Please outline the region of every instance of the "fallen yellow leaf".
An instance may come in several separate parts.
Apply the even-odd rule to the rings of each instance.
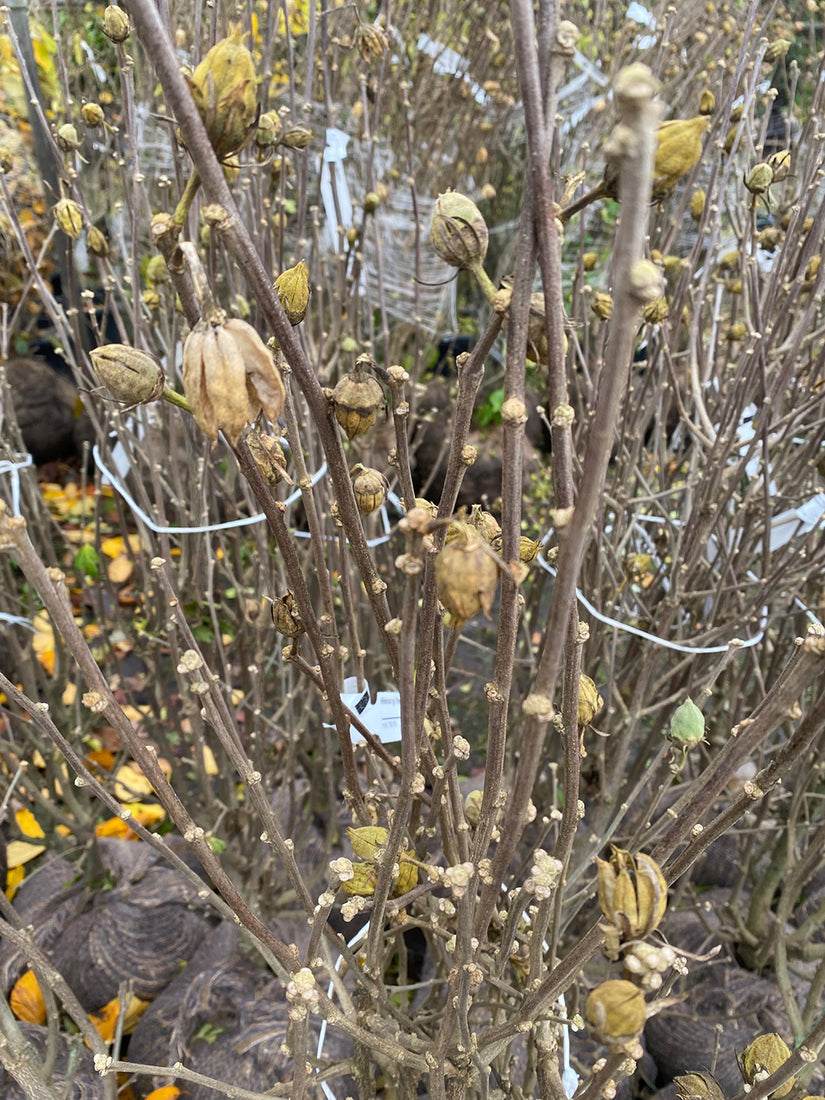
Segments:
[[[15,819],[18,827],[24,836],[37,839],[45,837],[45,833],[29,808],[21,808],[15,812]]]
[[[108,557],[115,559],[126,554],[127,544],[127,540],[122,536],[115,536],[103,540],[100,545],[101,552]],[[128,537],[128,546],[135,555],[141,551],[141,540],[138,534],[133,534]]]
[[[68,682],[61,696],[61,701],[64,706],[69,707],[75,703],[78,691],[76,683],[72,682]]]
[[[113,792],[118,800],[125,803],[132,803],[141,799],[145,796],[156,793],[150,782],[136,763],[132,762],[121,766],[115,774]],[[158,764],[168,779],[171,774],[171,767],[166,759],[158,758]]]
[[[181,1091],[175,1086],[165,1086],[152,1091],[146,1096],[145,1100],[174,1100],[181,1095]]]
[[[33,971],[29,969],[16,982],[11,992],[9,999],[10,1006],[15,1015],[23,1022],[41,1024],[45,1022],[47,1013],[41,990]]]
[[[46,850],[44,845],[39,845],[31,844],[25,841],[14,840],[8,843],[7,848],[7,865],[9,869],[17,868],[29,862],[34,859]]]
[[[205,772],[209,776],[215,776],[219,775],[219,771],[213,751],[209,745],[203,745],[203,763]]]
[[[9,900],[13,899],[19,887],[25,876],[25,870],[22,865],[12,869],[9,869],[6,878],[6,896]]]

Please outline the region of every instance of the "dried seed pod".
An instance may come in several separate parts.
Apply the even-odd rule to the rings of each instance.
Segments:
[[[380,27],[374,24],[359,22],[354,37],[354,44],[364,61],[368,63],[374,59],[381,59],[389,48],[389,42],[385,31]]]
[[[612,979],[599,984],[588,996],[585,1008],[585,1015],[589,1026],[597,1039],[614,1050],[621,1051],[635,1044],[643,1031],[647,1016],[646,1005],[642,991],[631,982],[619,979]]]
[[[746,1085],[753,1085],[771,1075],[781,1067],[791,1056],[791,1051],[783,1039],[777,1033],[768,1033],[755,1038],[739,1057],[740,1069]],[[769,1095],[773,1098],[782,1098],[792,1091],[796,1079],[792,1078]]]
[[[525,564],[531,564],[537,557],[542,548],[543,543],[539,540],[533,540],[526,536],[521,536],[519,546],[519,561]]]
[[[779,150],[768,157],[767,163],[771,169],[773,182],[781,182],[787,178],[791,168],[791,155],[789,150]]]
[[[81,145],[76,128],[72,123],[65,123],[56,130],[55,139],[58,146],[65,152],[70,152],[75,150]]]
[[[650,856],[640,853],[634,856],[628,851],[613,847],[609,862],[597,859],[599,905],[604,915],[610,923],[608,927],[602,926],[608,938],[608,947],[615,951],[618,941],[642,940],[658,927],[667,907],[667,886],[659,866]]]
[[[694,1071],[674,1078],[679,1100],[725,1100],[724,1092],[716,1079],[710,1073]]]
[[[222,160],[241,149],[252,134],[257,117],[256,77],[252,55],[243,44],[244,36],[239,23],[227,37],[219,41],[209,50],[189,79],[190,89],[216,155]]]
[[[768,226],[760,231],[757,237],[757,242],[758,246],[768,252],[773,252],[781,242],[782,238],[782,230],[776,226]]]
[[[760,162],[754,166],[744,178],[744,183],[747,190],[754,195],[762,195],[766,193],[774,179],[774,175],[770,165],[766,162]]]
[[[498,580],[498,567],[478,532],[467,524],[461,524],[458,535],[442,549],[436,557],[435,572],[439,599],[458,625],[472,618],[481,611],[488,617],[493,601]]]
[[[53,210],[55,220],[61,231],[73,240],[78,240],[82,231],[84,223],[83,212],[78,203],[73,200],[64,198],[58,201]]]
[[[590,725],[594,717],[603,707],[604,701],[597,689],[594,681],[588,676],[580,673],[577,709],[577,720],[580,728],[584,728]]]
[[[726,338],[729,342],[735,342],[744,339],[747,333],[747,328],[745,324],[741,322],[736,322],[727,329]]]
[[[88,102],[81,107],[81,114],[85,124],[90,128],[95,128],[103,124],[105,117],[102,107],[98,103]]]
[[[103,18],[103,32],[112,42],[121,43],[127,39],[131,32],[130,20],[126,12],[121,8],[115,5],[108,5],[104,11]]]
[[[489,238],[486,222],[475,204],[467,197],[457,192],[449,191],[440,195],[435,204],[431,221],[431,240],[436,253],[448,264],[459,269],[466,269],[482,263],[486,255]]]
[[[690,206],[690,213],[692,218],[697,222],[701,220],[704,210],[706,199],[706,194],[704,190],[700,188],[695,191],[691,199]]]
[[[345,893],[352,896],[370,897],[374,894],[377,883],[377,869],[369,863],[355,862],[352,865],[352,877],[342,882],[341,886]]]
[[[666,298],[662,296],[655,299],[644,307],[643,312],[643,317],[644,321],[650,324],[659,324],[667,317],[669,310],[669,306]]]
[[[306,632],[292,592],[288,590],[282,597],[272,600],[271,607],[271,613],[272,621],[279,633],[289,638],[296,638]]]
[[[183,382],[184,392],[199,426],[210,439],[215,440],[222,429],[234,447],[247,422],[253,421],[262,409],[273,424],[277,420],[284,402],[285,393],[279,370],[272,353],[252,327],[237,317],[223,322],[219,313],[215,323],[200,320],[186,338],[183,353]]]
[[[482,510],[481,505],[473,505],[469,519],[469,523],[478,531],[481,536],[487,543],[492,545],[494,541],[500,537],[502,532],[500,525],[496,519],[490,512]]]
[[[276,145],[280,139],[282,128],[281,120],[277,111],[271,110],[260,115],[255,134],[255,143],[262,148],[269,148]]]
[[[312,131],[304,127],[298,126],[292,126],[287,128],[284,132],[281,140],[283,145],[295,149],[302,149],[307,147],[313,136]]]
[[[381,850],[388,841],[388,830],[379,826],[364,826],[347,830],[354,853],[366,862],[362,864],[353,864],[354,868],[361,866],[367,867],[374,866],[378,861]],[[393,892],[394,897],[409,892],[418,882],[418,870],[413,851],[401,849]],[[359,890],[346,890],[350,893],[362,892]],[[345,890],[348,885],[344,883]]]
[[[369,515],[383,504],[387,489],[387,482],[383,475],[378,470],[364,466],[358,462],[350,472],[354,493],[359,510],[365,516]]]
[[[473,827],[477,826],[480,820],[483,797],[483,791],[479,790],[474,790],[469,792],[465,798],[464,807],[464,814],[467,821]]]
[[[123,344],[110,344],[91,350],[90,356],[94,370],[103,385],[120,401],[132,406],[152,402],[161,396],[165,387],[165,376],[159,361],[152,355]]]
[[[716,104],[714,95],[710,89],[704,89],[701,95],[699,111],[699,115],[712,115],[715,109]]]
[[[596,266],[599,256],[597,252],[589,251],[582,254],[582,264],[585,271],[592,271]]]
[[[279,440],[276,436],[263,433],[253,428],[247,435],[247,444],[259,470],[268,484],[275,485],[286,479],[291,485],[292,481],[286,473],[286,460],[284,452]]]
[[[108,244],[105,235],[99,228],[92,226],[87,232],[86,243],[88,252],[94,256],[104,259],[108,256],[109,252]]]
[[[311,292],[308,277],[308,267],[302,259],[294,266],[281,273],[275,281],[274,286],[289,321],[291,325],[296,326],[304,320],[307,310]]]
[[[604,292],[596,292],[591,303],[591,310],[597,317],[603,320],[607,320],[612,316],[613,308],[613,300],[611,294]]]
[[[335,387],[332,396],[335,416],[350,441],[367,433],[376,422],[378,411],[384,404],[384,393],[378,381],[367,373],[365,368],[372,360],[366,355],[357,359],[355,369],[343,376]]]
[[[778,38],[769,44],[764,55],[764,61],[769,64],[773,64],[786,55],[792,43],[788,40],[783,38]]]

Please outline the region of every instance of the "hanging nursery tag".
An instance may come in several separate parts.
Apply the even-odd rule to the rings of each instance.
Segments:
[[[371,702],[369,684],[365,680],[363,689],[358,691],[356,677],[349,677],[344,682],[341,698],[346,707],[357,715],[366,728],[383,743],[397,742],[401,740],[400,696],[398,692],[390,691],[377,692],[375,703]],[[352,726],[351,733],[354,742],[361,740],[358,730]]]

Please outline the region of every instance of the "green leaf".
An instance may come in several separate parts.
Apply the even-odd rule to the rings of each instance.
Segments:
[[[74,563],[75,570],[86,576],[95,579],[99,576],[100,557],[94,547],[90,544],[86,544],[80,547],[80,548],[75,556]]]

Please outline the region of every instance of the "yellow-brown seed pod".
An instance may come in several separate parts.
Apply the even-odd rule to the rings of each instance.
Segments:
[[[76,150],[81,145],[76,128],[72,123],[64,123],[55,131],[55,140],[60,149],[67,153]]]
[[[304,320],[308,307],[311,291],[308,276],[308,266],[302,259],[297,264],[281,273],[275,280],[274,288],[279,297],[290,324],[296,326]]]
[[[525,564],[531,564],[537,557],[542,548],[543,544],[540,540],[535,540],[531,539],[527,536],[521,536],[519,544],[519,561]]]
[[[728,328],[726,335],[726,340],[730,342],[736,342],[744,339],[747,333],[747,328],[745,324],[741,322],[736,322]]]
[[[99,258],[104,259],[108,256],[109,252],[108,244],[105,235],[99,228],[92,226],[87,232],[86,243],[87,249],[90,254]]]
[[[701,95],[699,110],[699,115],[712,115],[715,110],[716,103],[714,93],[709,89],[704,89]]]
[[[73,240],[79,240],[84,224],[83,212],[79,204],[73,200],[64,198],[58,201],[53,210],[54,218],[61,231]]]
[[[768,226],[759,232],[757,239],[758,246],[768,252],[773,252],[781,242],[782,238],[782,231],[779,227],[775,226]]]
[[[262,148],[269,148],[277,144],[280,138],[282,129],[281,120],[277,111],[271,110],[260,115],[255,133],[255,143]]]
[[[613,300],[611,294],[604,292],[596,292],[591,303],[591,310],[599,319],[606,320],[612,317],[613,307]]]
[[[769,64],[773,64],[786,55],[792,43],[788,40],[783,38],[778,38],[769,44],[764,55],[764,61]]]
[[[313,132],[305,127],[297,126],[289,126],[283,133],[281,141],[284,146],[295,149],[303,149],[307,147],[311,141],[313,136]]]
[[[477,530],[486,543],[492,545],[501,535],[501,528],[496,518],[489,512],[482,509],[478,504],[472,506],[468,522]]]
[[[752,194],[757,196],[765,194],[774,180],[774,175],[770,165],[766,162],[760,162],[753,167],[744,177],[744,183],[747,190]]]
[[[808,290],[816,280],[821,264],[821,256],[813,256],[806,265],[803,288]]]
[[[383,504],[387,489],[387,482],[383,475],[377,469],[366,467],[358,462],[350,472],[354,493],[357,505],[363,515],[368,516]]]
[[[697,222],[701,220],[704,210],[706,199],[706,193],[702,188],[696,190],[692,196],[689,209],[692,218]]]
[[[773,177],[773,182],[782,182],[789,175],[791,167],[791,155],[789,150],[779,150],[768,157],[767,163],[771,169]]]
[[[634,1046],[643,1032],[647,1016],[647,1008],[642,991],[631,982],[619,979],[612,979],[599,984],[588,996],[585,1007],[586,1020],[595,1037],[614,1051],[623,1051]]]
[[[589,251],[584,253],[582,256],[582,264],[585,271],[592,271],[595,267],[598,261],[598,252]]]
[[[382,58],[389,48],[389,41],[385,31],[380,27],[374,24],[359,22],[354,37],[354,44],[364,61],[368,63]]]
[[[650,324],[659,324],[667,317],[669,310],[669,306],[666,297],[658,297],[643,307],[643,317],[644,321]]]
[[[577,708],[577,721],[580,728],[585,728],[591,724],[595,716],[603,707],[604,701],[597,689],[595,682],[588,676],[580,673]]]
[[[105,117],[103,109],[98,103],[92,102],[87,102],[81,108],[81,114],[85,124],[90,128],[95,128],[103,124]]]
[[[658,927],[667,907],[667,886],[658,864],[648,855],[640,853],[634,856],[628,851],[613,846],[610,861],[597,860],[599,904],[605,917],[623,941],[643,939]]]
[[[256,77],[252,55],[243,44],[244,36],[239,23],[227,36],[210,49],[196,68],[189,81],[194,101],[202,118],[211,143],[219,159],[223,159],[240,150],[251,136],[255,126],[257,113]]]
[[[695,1071],[674,1078],[679,1100],[725,1100],[724,1092],[716,1079],[710,1073]]]
[[[378,826],[366,826],[357,828],[348,828],[347,833],[354,852],[365,863],[361,865],[355,863],[354,867],[361,866],[371,867],[377,864],[381,849],[386,845],[389,833],[385,828]],[[418,882],[418,869],[414,859],[414,853],[410,850],[402,849],[399,855],[398,868],[392,893],[396,896],[400,896],[413,888]],[[359,890],[346,890],[350,893],[362,892]]]
[[[745,1083],[751,1086],[776,1072],[791,1056],[791,1051],[783,1039],[777,1033],[768,1033],[755,1038],[739,1057],[740,1067]],[[772,1099],[786,1096],[794,1087],[796,1079],[792,1078],[769,1095]]]
[[[661,123],[657,130],[657,147],[654,160],[654,175],[652,193],[653,199],[660,199],[672,193],[678,181],[694,169],[702,154],[702,139],[710,124],[710,117],[701,114],[693,118],[684,120],[673,120]]]
[[[467,821],[473,827],[477,826],[480,820],[483,797],[483,791],[479,790],[473,790],[468,793],[465,799],[464,806],[464,814]]]
[[[305,627],[302,621],[292,592],[288,590],[283,596],[272,600],[271,607],[271,615],[273,623],[278,632],[287,638],[297,638],[305,632]]]
[[[436,557],[435,572],[439,599],[458,625],[472,618],[481,611],[488,617],[492,606],[498,579],[498,567],[478,532],[467,524],[462,524],[458,535],[442,549]]]
[[[352,866],[353,874],[351,878],[342,882],[341,886],[345,893],[352,896],[370,897],[374,894],[377,883],[377,869],[370,864],[362,862],[353,862]]]
[[[372,361],[367,354],[357,360],[354,370],[344,375],[333,390],[332,397],[335,417],[350,441],[367,433],[375,424],[378,412],[385,404],[384,392],[377,380],[367,373],[365,368]]]
[[[103,32],[112,42],[121,43],[127,39],[131,32],[130,20],[126,12],[121,8],[115,5],[108,5],[104,11],[103,18]]]
[[[110,391],[117,400],[132,406],[152,402],[161,397],[165,387],[165,376],[159,361],[152,355],[127,345],[110,344],[91,350],[90,357],[94,370],[102,384]]]

